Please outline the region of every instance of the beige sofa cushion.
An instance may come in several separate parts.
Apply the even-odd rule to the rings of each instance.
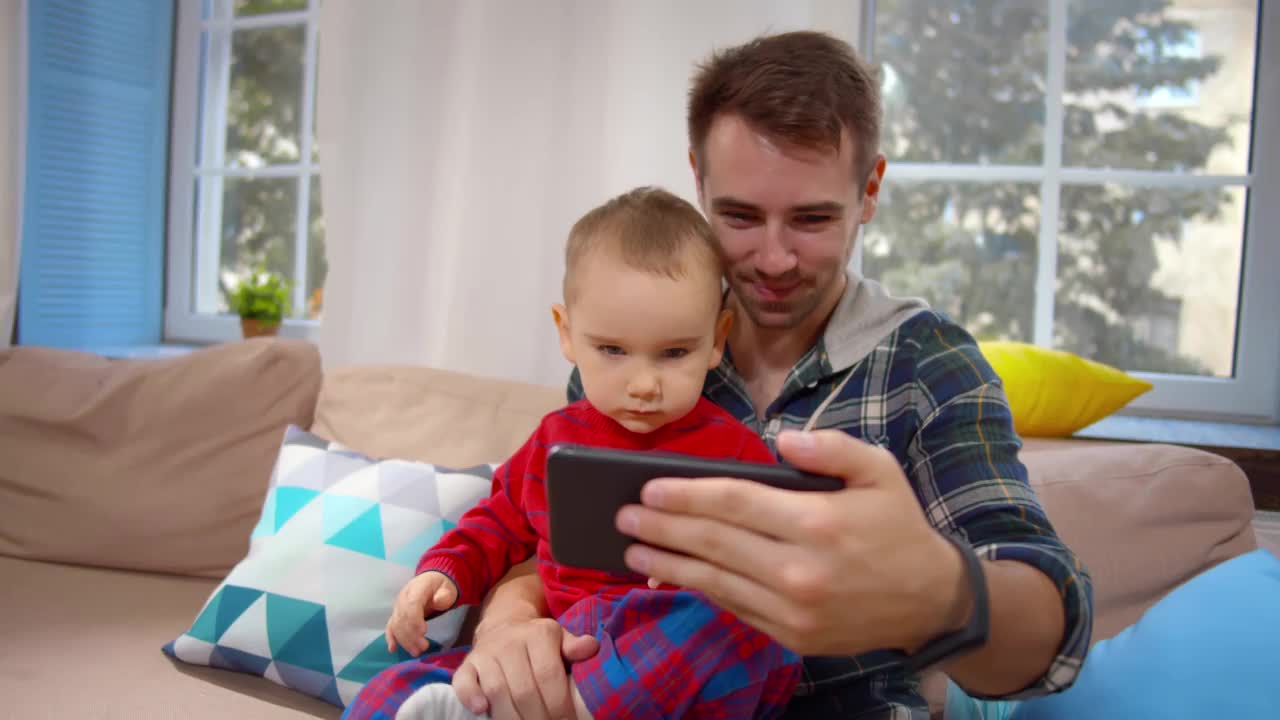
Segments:
[[[300,341],[259,340],[222,345],[163,360],[110,360],[94,355],[52,349],[20,347],[0,352],[0,555],[213,577],[223,576],[247,551],[249,534],[259,513],[277,449],[287,424],[309,426],[320,384],[320,360],[314,345]]]
[[[1093,641],[1112,636],[1138,619],[1147,608],[1184,581],[1223,561],[1257,548],[1252,526],[1254,511],[1248,480],[1238,465],[1217,455],[1190,448],[1159,444],[1125,444],[1071,440],[1027,440],[1022,455],[1034,486],[1057,532],[1085,563],[1093,579],[1095,615]]]
[[[341,709],[251,675],[188,665],[169,660],[159,649],[187,628],[217,583],[212,580],[63,565],[0,557],[0,634],[5,648],[0,654],[0,695],[4,703],[0,718],[165,719],[304,720],[308,718],[338,719]]]
[[[327,371],[316,410],[314,433],[375,457],[409,459],[456,467],[504,461],[526,441],[544,415],[565,404],[565,390],[421,367],[373,367],[361,366]]]

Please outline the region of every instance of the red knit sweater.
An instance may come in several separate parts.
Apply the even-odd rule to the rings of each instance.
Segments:
[[[512,567],[537,552],[539,572],[550,611],[556,618],[578,601],[591,595],[623,596],[628,590],[645,587],[646,578],[634,574],[624,575],[559,565],[550,554],[546,493],[543,481],[547,448],[559,442],[633,450],[663,450],[719,459],[776,462],[766,445],[751,430],[705,398],[700,398],[694,409],[683,418],[647,434],[632,433],[582,400],[546,416],[526,443],[494,473],[491,495],[461,517],[459,524],[421,557],[417,573],[436,569],[454,579],[459,591],[458,604],[479,604],[490,588]]]

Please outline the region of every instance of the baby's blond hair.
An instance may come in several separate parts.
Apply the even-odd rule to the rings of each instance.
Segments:
[[[566,303],[571,303],[575,288],[573,280],[584,258],[597,251],[613,252],[628,266],[634,269],[675,279],[685,278],[690,272],[704,271],[720,278],[723,268],[711,228],[696,208],[685,200],[661,188],[647,186],[637,188],[616,197],[590,211],[575,223],[569,234],[566,249],[563,291]]]

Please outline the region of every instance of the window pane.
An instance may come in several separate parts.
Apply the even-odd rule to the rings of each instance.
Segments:
[[[1258,4],[1253,0],[1179,0],[1153,3],[1149,0],[1073,0],[1069,5],[1067,85],[1064,126],[1064,163],[1075,166],[1243,174],[1248,172]]]
[[[246,179],[225,177],[222,212],[220,267],[220,283],[226,287],[261,265],[291,280],[294,268],[295,236],[298,180],[293,178]],[[222,310],[226,308],[224,296]]]
[[[239,17],[257,15],[287,11],[307,10],[308,0],[235,0],[235,15]]]
[[[1063,192],[1054,336],[1055,346],[1128,370],[1224,377],[1232,376],[1245,208],[1244,188],[1182,189],[1107,186],[1067,186]]]
[[[883,283],[895,295],[924,297],[930,304],[964,325],[979,339],[1032,340],[1039,223],[1039,197],[1037,185],[1021,183],[991,184],[933,182],[889,183],[882,189],[880,207],[873,222],[865,227],[864,274]]]
[[[918,162],[1034,164],[1042,161],[1045,73],[1047,54],[1047,4],[1041,0],[881,0],[875,4],[875,57],[881,66],[886,121],[883,131],[883,148],[890,159]]]
[[[327,272],[324,241],[325,237],[325,228],[322,210],[321,181],[320,176],[313,176],[311,180],[308,233],[308,273],[306,292],[307,301],[306,316],[310,319],[320,319],[323,308],[323,287]]]
[[[304,26],[290,26],[234,31],[232,45],[232,62],[227,112],[226,159],[229,166],[257,168],[267,164],[298,162],[300,155],[300,118],[303,74]]]

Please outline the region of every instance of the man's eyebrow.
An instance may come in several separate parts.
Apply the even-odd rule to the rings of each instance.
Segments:
[[[843,214],[845,207],[842,203],[831,201],[826,201],[793,207],[789,211],[793,213],[822,213],[839,215]],[[752,203],[729,196],[713,198],[711,203],[713,210],[721,211],[730,209],[760,212],[760,207]]]
[[[732,209],[756,211],[758,212],[760,208],[753,204],[730,196],[714,197],[711,203],[713,209],[719,210]]]
[[[813,204],[798,206],[791,210],[796,213],[810,213],[841,214],[844,212],[844,205],[840,203],[832,201],[828,201]]]

